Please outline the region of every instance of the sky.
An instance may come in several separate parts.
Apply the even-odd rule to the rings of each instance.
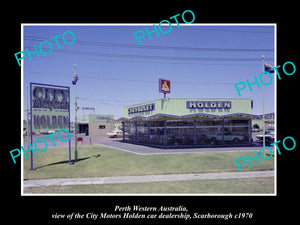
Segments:
[[[254,101],[252,114],[262,114],[262,88],[252,85],[253,91],[251,92],[248,87],[241,91],[241,96],[239,96],[234,84],[248,80],[253,83],[255,75],[259,81],[259,76],[262,72],[262,58],[263,54],[266,62],[275,67],[274,31],[274,25],[246,25],[240,24],[236,25],[188,24],[180,23],[180,27],[173,23],[170,33],[161,33],[156,22],[159,36],[154,32],[150,34],[151,40],[146,35],[137,42],[134,33],[146,28],[150,31],[154,30],[153,24],[105,24],[89,25],[85,24],[77,25],[73,24],[57,25],[41,25],[23,24],[23,52],[27,48],[29,52],[34,51],[34,45],[38,48],[41,42],[46,41],[50,42],[53,50],[47,55],[40,54],[39,58],[36,53],[31,55],[32,61],[27,54],[22,61],[23,79],[23,106],[26,107],[27,91],[31,82],[65,86],[70,86],[71,121],[74,121],[74,86],[72,82],[75,63],[79,80],[77,84],[77,101],[79,108],[77,115],[82,117],[83,113],[82,107],[95,107],[95,114],[113,115],[115,119],[122,117],[122,107],[163,98],[163,94],[158,92],[158,78],[171,80],[171,93],[166,96],[172,98],[250,98]],[[274,105],[274,79],[270,85],[265,85],[265,113],[275,112]],[[73,32],[76,38],[74,44],[68,45],[63,42],[62,35],[67,31]],[[66,33],[65,40],[70,43],[74,39],[70,33]],[[45,52],[50,51],[48,43],[44,43],[41,48]],[[60,50],[54,40],[49,40],[57,35],[61,35],[57,39],[60,46]],[[170,29],[167,24],[160,28],[166,32]],[[94,112],[85,110],[84,115]],[[265,84],[270,80],[266,78]],[[25,107],[23,111],[25,117]]]

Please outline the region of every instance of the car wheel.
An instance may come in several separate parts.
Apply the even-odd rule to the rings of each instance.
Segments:
[[[239,138],[235,138],[232,140],[234,141],[232,142],[236,144],[239,143],[240,139],[239,141]]]

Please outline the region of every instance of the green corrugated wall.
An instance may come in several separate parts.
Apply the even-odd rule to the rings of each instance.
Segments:
[[[251,98],[164,98],[156,100],[142,103],[141,104],[131,105],[123,108],[123,117],[128,118],[138,116],[149,116],[160,113],[167,114],[177,115],[179,116],[198,113],[204,113],[209,114],[220,115],[236,113],[245,113],[250,114],[252,113],[251,102]],[[231,101],[231,109],[189,109],[185,106],[187,101]],[[135,107],[143,105],[152,104],[150,103],[155,103],[155,110],[151,111],[128,114],[128,108]]]

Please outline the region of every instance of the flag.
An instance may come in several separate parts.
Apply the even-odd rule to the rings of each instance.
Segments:
[[[274,73],[274,70],[270,70],[274,67],[267,63],[264,63],[264,71],[271,73]]]
[[[72,84],[75,85],[76,85],[76,84],[79,79],[77,75],[77,73],[74,73],[73,79],[72,80]]]

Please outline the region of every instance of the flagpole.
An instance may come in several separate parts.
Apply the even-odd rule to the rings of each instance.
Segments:
[[[265,147],[265,90],[264,86],[266,85],[262,85],[263,87],[263,147]],[[264,59],[264,55],[262,55],[262,59],[263,73],[265,70]]]
[[[74,93],[75,97],[75,163],[78,159],[77,143],[77,92],[76,94],[77,90],[76,83],[78,82],[75,82],[75,95]],[[76,64],[74,64],[74,74],[76,74]]]

